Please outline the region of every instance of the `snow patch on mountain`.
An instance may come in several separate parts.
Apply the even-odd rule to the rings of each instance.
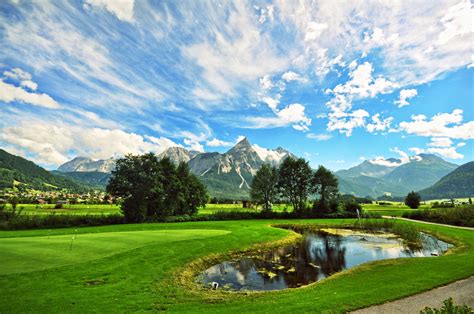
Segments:
[[[282,151],[283,152],[277,152],[279,151],[263,148],[256,144],[255,143],[252,147],[258,155],[261,160],[272,164],[279,164],[288,154]]]

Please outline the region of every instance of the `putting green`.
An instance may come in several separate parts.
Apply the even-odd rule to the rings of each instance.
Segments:
[[[63,235],[55,236],[6,238],[0,239],[0,259],[2,263],[0,270],[0,275],[28,272],[61,266],[78,263],[104,257],[156,243],[168,243],[212,237],[230,233],[231,231],[207,229],[181,229],[179,230],[159,230],[116,232],[95,233],[71,235]]]

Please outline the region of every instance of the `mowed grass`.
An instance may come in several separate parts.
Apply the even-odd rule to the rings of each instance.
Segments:
[[[121,225],[73,229],[55,229],[48,240],[48,230],[36,230],[0,232],[0,245],[3,273],[0,277],[0,312],[122,312],[167,310],[177,312],[314,312],[329,311],[342,312],[399,298],[430,289],[474,274],[474,231],[422,224],[415,224],[422,228],[456,244],[456,248],[444,256],[433,258],[411,258],[388,260],[369,263],[340,273],[318,283],[302,288],[274,292],[241,294],[225,293],[214,299],[211,291],[203,292],[179,285],[176,279],[186,265],[197,258],[245,248],[257,243],[279,240],[289,235],[290,231],[269,227],[273,223],[312,223],[320,225],[337,225],[355,221],[351,220],[306,220],[274,221],[266,220],[248,221],[200,222],[164,224]],[[68,252],[68,239],[77,234],[77,243],[84,239],[82,249],[86,255],[78,254],[71,258],[66,254],[75,254],[75,248]],[[57,237],[59,245],[53,245],[46,255],[37,246],[47,246],[50,240]],[[51,265],[54,254],[62,260],[60,265]],[[103,256],[99,250],[118,245]],[[22,254],[15,257],[14,241]],[[24,263],[20,273],[14,261]],[[87,260],[87,247],[94,251]],[[41,270],[35,269],[36,264],[43,265]],[[4,259],[11,260],[5,265]],[[122,245],[114,242],[127,242]]]
[[[172,245],[173,242],[197,239],[226,234],[230,231],[222,230],[201,230],[187,229],[185,230],[158,230],[136,231],[89,233],[83,234],[61,235],[30,237],[4,238],[0,239],[0,259],[2,263],[0,270],[0,275],[15,273],[36,271],[37,270],[56,267],[100,258],[151,244],[164,243]]]
[[[33,204],[18,204],[16,208],[17,213],[21,211],[21,214],[32,215],[42,215],[57,214],[80,215],[98,215],[119,214],[121,213],[120,206],[112,204],[66,204],[60,209],[55,209],[55,204],[47,204],[43,205]],[[7,204],[6,210],[11,210],[11,204]]]
[[[199,209],[198,214],[201,215],[206,215],[213,214],[217,212],[231,212],[235,211],[252,212],[257,212],[261,211],[261,207],[255,208],[243,208],[243,204],[206,204],[205,208]],[[278,212],[282,212],[285,210],[292,211],[292,206],[284,204],[274,204],[272,210]]]
[[[405,212],[415,211],[402,203],[393,202],[391,205],[381,205],[373,203],[374,204],[362,204],[362,209],[370,213],[378,214],[382,216],[396,216],[401,217]],[[421,204],[419,209],[427,209],[431,208],[431,205]]]

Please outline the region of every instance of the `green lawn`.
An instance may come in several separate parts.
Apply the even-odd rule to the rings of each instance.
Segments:
[[[364,210],[369,212],[386,216],[397,216],[402,217],[403,213],[412,211],[414,210],[410,208],[402,203],[397,203],[395,202],[390,204],[393,204],[391,205],[366,204],[362,204],[363,210]],[[431,208],[429,205],[423,204],[418,208],[423,209]]]
[[[291,232],[269,226],[273,221],[249,221],[196,222],[188,223],[123,225],[69,229],[10,231],[0,231],[0,257],[2,264],[0,275],[0,312],[125,312],[166,310],[184,312],[248,312],[252,311],[271,312],[334,311],[341,312],[395,299],[433,288],[474,274],[474,232],[446,227],[418,224],[430,232],[434,232],[457,245],[449,254],[435,258],[396,259],[374,262],[349,270],[307,287],[274,292],[242,294],[220,293],[217,298],[209,293],[192,290],[178,284],[176,279],[187,264],[199,257],[245,248],[257,243],[272,241],[286,237]],[[293,223],[340,224],[351,220],[296,220],[290,221],[277,221],[277,223]],[[70,242],[74,235],[75,240],[71,251]]]
[[[100,204],[95,205],[77,204],[69,204],[63,205],[63,209],[54,209],[55,205],[53,204],[37,205],[39,204],[18,204],[16,208],[17,211],[21,211],[22,214],[33,215],[48,215],[52,213],[58,214],[62,214],[83,215],[88,214],[92,215],[97,214],[99,215],[104,214],[116,214],[120,213],[120,208],[118,205]],[[9,203],[7,206],[7,210],[11,210],[11,206]]]

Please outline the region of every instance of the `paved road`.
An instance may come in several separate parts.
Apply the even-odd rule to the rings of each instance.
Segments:
[[[451,284],[409,297],[380,305],[370,307],[352,312],[353,313],[361,314],[384,313],[418,313],[427,306],[433,308],[440,308],[444,300],[450,297],[452,297],[456,305],[467,305],[472,308],[474,308],[474,276],[469,278],[455,282]]]
[[[430,222],[419,220],[410,219],[406,218],[390,216],[382,216],[382,218],[391,219],[405,220],[406,221],[422,223],[442,226],[455,228],[459,229],[470,230],[474,231],[474,228],[470,227],[455,226],[453,225],[443,224]]]

